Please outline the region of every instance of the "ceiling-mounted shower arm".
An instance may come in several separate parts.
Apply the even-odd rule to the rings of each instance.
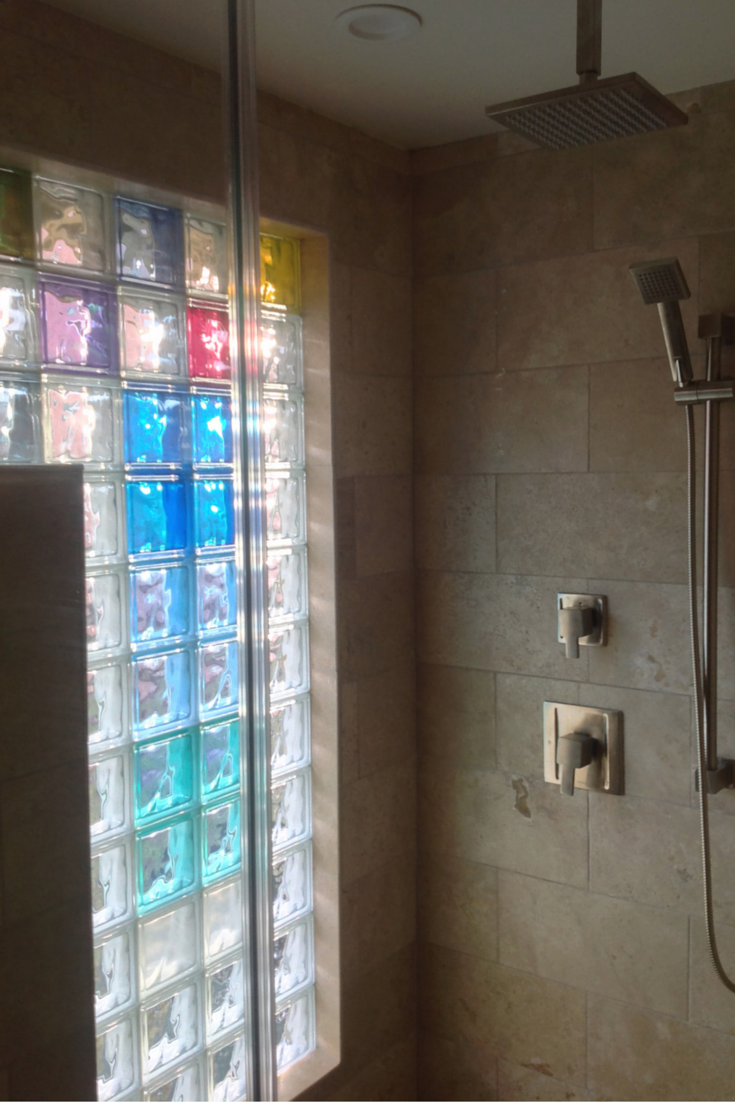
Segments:
[[[601,73],[602,13],[602,0],[577,0],[577,64],[576,69],[580,79],[580,85],[596,81]]]

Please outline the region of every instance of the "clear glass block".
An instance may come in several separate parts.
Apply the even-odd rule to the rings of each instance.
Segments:
[[[33,257],[33,229],[32,206],[31,175],[27,172],[0,168],[0,255],[8,257],[29,259]]]
[[[276,1008],[275,1023],[276,1065],[279,1073],[303,1057],[315,1047],[316,1041],[314,995],[312,987],[301,995]]]
[[[140,980],[142,992],[146,996],[188,974],[199,965],[198,945],[199,939],[197,900],[189,899],[172,909],[140,923],[138,937],[138,957]]]
[[[305,492],[304,475],[301,470],[280,474],[272,472],[265,478],[267,526],[267,538],[269,546],[276,546],[280,544],[305,541],[306,535]]]
[[[134,811],[136,824],[146,823],[162,816],[183,810],[192,805],[196,796],[194,764],[194,740],[192,732],[184,732],[167,739],[136,745],[133,752],[134,792]]]
[[[233,460],[232,415],[232,402],[228,394],[198,390],[192,394],[191,403],[193,422],[193,462],[197,466],[232,464]]]
[[[132,870],[131,853],[127,841],[123,841],[92,855],[91,866],[93,925],[95,933],[99,933],[116,924],[132,917]]]
[[[143,1011],[143,1068],[145,1077],[149,1078],[165,1068],[178,1062],[188,1054],[196,1050],[202,1040],[200,1020],[201,1010],[201,996],[197,983],[191,983]]]
[[[139,912],[146,913],[195,888],[197,883],[196,856],[196,832],[193,818],[182,817],[137,835],[137,864],[138,880],[137,899]]]
[[[188,532],[187,483],[180,477],[172,475],[156,479],[144,478],[130,478],[126,487],[128,534],[128,550],[130,555],[146,555],[187,551],[189,536]]]
[[[101,749],[107,744],[117,743],[128,738],[127,715],[126,705],[127,697],[127,666],[123,659],[87,668],[88,732],[90,748]]]
[[[194,717],[192,685],[191,652],[185,648],[169,652],[149,654],[134,657],[132,666],[133,678],[133,723],[135,737],[141,739],[176,726],[186,726]]]
[[[310,702],[307,695],[275,705],[271,709],[271,771],[274,777],[284,772],[309,763],[310,759]]]
[[[273,863],[272,889],[273,893],[273,919],[276,927],[312,910],[311,844],[307,843],[278,857]]]
[[[144,1093],[143,1097],[146,1102],[199,1102],[206,1097],[206,1075],[201,1059],[176,1070],[165,1082],[156,1085]]]
[[[216,560],[207,559],[197,565],[197,593],[198,629],[200,633],[220,631],[227,628],[232,628],[236,624],[237,610],[236,575],[234,559]]]
[[[189,461],[189,400],[187,392],[165,389],[125,389],[123,394],[124,414],[124,452],[126,465],[146,465],[157,464],[180,465]]]
[[[244,1036],[239,1036],[235,1039],[228,1042],[220,1048],[208,1054],[209,1098],[214,1102],[228,1102],[245,1098],[247,1090],[247,1050]]]
[[[127,755],[118,753],[91,762],[88,767],[89,781],[90,817],[90,831],[93,842],[100,842],[121,832],[128,826],[130,815],[130,796],[129,767]]]
[[[267,558],[268,594],[268,615],[270,623],[285,618],[290,618],[308,615],[307,572],[306,547],[296,547],[292,549],[280,551],[269,551]]]
[[[136,993],[134,972],[135,960],[135,944],[133,927],[131,926],[99,942],[94,948],[95,1014],[98,1021],[113,1013],[119,1014],[126,1009],[134,1002]]]
[[[204,803],[213,799],[239,790],[240,774],[239,721],[233,720],[225,724],[202,726],[200,730],[201,760],[201,798]]]
[[[263,428],[265,443],[265,460],[268,465],[303,465],[305,461],[304,442],[304,416],[302,396],[296,392],[289,392],[276,396],[269,394],[263,400]]]
[[[44,262],[101,272],[109,269],[105,208],[105,197],[97,191],[63,182],[36,177],[35,186],[38,257]]]
[[[309,835],[311,831],[311,777],[308,769],[282,782],[273,785],[271,795],[272,844],[274,852]]]
[[[207,1037],[210,1042],[242,1022],[244,1015],[244,984],[243,961],[239,959],[227,963],[207,975],[205,981],[207,1005]]]
[[[233,801],[205,809],[202,815],[203,875],[203,883],[209,883],[230,873],[241,865],[240,800]]]
[[[186,244],[186,278],[188,287],[193,291],[226,295],[228,286],[228,271],[226,229],[226,225],[187,214],[185,218]]]
[[[305,620],[288,625],[271,627],[269,631],[270,693],[273,699],[288,693],[300,693],[308,690],[309,681],[308,624]]]
[[[234,491],[232,478],[220,477],[216,478],[194,478],[194,514],[195,544],[198,551],[227,547],[234,545]]]
[[[220,884],[205,890],[203,903],[204,945],[205,959],[210,962],[239,947],[242,943],[242,925],[243,921],[242,884],[239,877],[226,883]]]
[[[127,376],[144,376],[167,377],[173,380],[186,379],[187,373],[185,315],[185,303],[183,298],[147,290],[135,290],[124,286],[119,293],[120,349],[121,373]]]
[[[260,234],[261,301],[265,306],[273,304],[297,311],[300,307],[300,274],[299,270],[300,248],[298,241],[292,239]]]
[[[137,646],[187,635],[191,632],[191,574],[187,564],[177,564],[130,571],[131,623],[132,642]]]
[[[281,385],[303,389],[302,323],[299,315],[277,314],[263,312],[261,320],[261,350],[265,384]]]
[[[187,327],[189,374],[193,379],[224,382],[229,383],[231,376],[231,363],[229,345],[229,316],[226,309],[218,308],[210,304],[194,305],[190,304],[187,308]]]
[[[112,387],[89,385],[86,381],[56,376],[45,376],[43,380],[45,456],[47,462],[80,463],[98,468],[119,466],[120,461],[117,426],[119,395]]]
[[[0,377],[0,463],[37,463],[41,461],[40,387],[35,383],[31,383],[19,378]]]
[[[0,264],[0,366],[16,365],[26,367],[40,363],[40,357],[37,339],[37,307],[35,277],[34,273],[26,269]],[[0,183],[2,179],[2,170],[0,170]]]
[[[137,1064],[136,1038],[137,1034],[137,1016],[130,1016],[117,1023],[97,1037],[96,1045],[97,1055],[97,1097],[100,1102],[107,1102],[123,1094],[134,1086],[139,1079]]]
[[[278,1000],[299,988],[314,981],[314,972],[313,920],[310,915],[305,920],[291,927],[274,939],[274,980],[275,996]]]
[[[89,563],[120,558],[124,555],[124,491],[121,479],[98,479],[90,478],[83,486],[84,540],[85,553]]]
[[[238,651],[236,640],[200,644],[198,651],[199,681],[199,714],[202,721],[219,714],[233,711],[237,706],[239,698]]]
[[[183,283],[183,223],[181,210],[117,196],[115,202],[116,230],[119,275],[126,277],[180,287]]]
[[[105,573],[87,573],[85,581],[86,633],[88,651],[92,652],[119,649],[127,642],[126,585],[125,571],[108,568]]]
[[[39,276],[38,282],[41,317],[41,345],[43,362],[59,369],[69,367],[77,371],[105,375],[118,374],[117,300],[114,288],[108,284],[70,278]]]

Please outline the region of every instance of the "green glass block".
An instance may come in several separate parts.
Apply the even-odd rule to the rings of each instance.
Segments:
[[[137,745],[134,750],[135,792],[134,796],[136,824],[145,823],[170,813],[182,810],[193,803],[195,794],[193,736],[190,731],[170,738]]]
[[[299,244],[296,240],[265,235],[260,235],[261,300],[264,304],[283,306],[298,313],[300,307],[300,291]]]
[[[27,259],[33,258],[34,251],[31,177],[29,173],[0,168],[0,254],[9,257]]]

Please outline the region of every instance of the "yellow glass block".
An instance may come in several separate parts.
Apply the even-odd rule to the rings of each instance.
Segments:
[[[297,240],[266,235],[260,236],[261,301],[265,305],[279,305],[298,312],[300,304],[299,244]]]
[[[30,259],[34,256],[31,184],[31,178],[29,173],[0,169],[0,254],[7,257]]]

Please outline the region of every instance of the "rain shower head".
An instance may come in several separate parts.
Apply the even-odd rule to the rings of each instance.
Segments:
[[[690,292],[680,265],[676,257],[635,263],[630,266],[630,271],[645,305],[657,304],[674,384],[680,387],[694,378],[679,302],[690,297]]]
[[[601,64],[601,0],[578,0],[577,29],[577,71],[581,82],[577,85],[493,106],[486,109],[486,115],[540,145],[560,149],[686,124],[688,116],[636,73],[598,80]]]

